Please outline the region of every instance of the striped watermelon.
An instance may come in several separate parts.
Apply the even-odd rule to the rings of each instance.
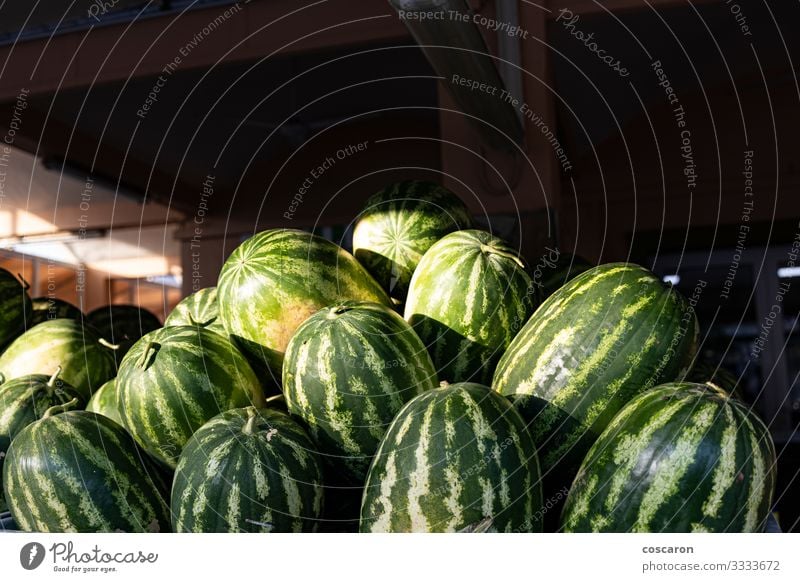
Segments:
[[[76,307],[70,303],[57,298],[45,297],[32,298],[32,314],[27,323],[27,327],[30,328],[47,320],[63,318],[79,321],[83,321],[83,313]]]
[[[420,262],[412,278],[404,315],[427,346],[441,379],[453,382],[472,380],[485,384],[489,383],[498,360],[537,305],[537,294],[522,257],[500,239],[484,231],[466,230],[449,234],[432,246]]]
[[[616,413],[637,394],[658,384],[676,379],[688,368],[695,354],[698,328],[695,314],[678,292],[662,283],[654,274],[636,265],[617,263],[595,267],[572,280],[546,300],[525,325],[506,352],[497,367],[492,387],[502,394],[511,397],[528,422],[539,451],[545,478],[545,496],[570,483],[587,450]]]
[[[161,323],[157,317],[146,309],[133,305],[107,305],[91,311],[85,319],[98,330],[103,338],[112,345],[118,346],[115,352],[116,362],[120,363],[127,352],[136,341],[144,335],[161,327]]]
[[[371,460],[387,427],[405,402],[424,391],[436,387],[436,372],[424,345],[406,322],[388,307],[376,303],[346,302],[323,309],[312,316],[299,327],[287,347],[283,368],[283,386],[289,412],[303,420],[318,448],[338,470],[343,470],[358,483],[363,483]]]
[[[472,383],[448,385],[423,393],[406,404],[389,427],[368,474],[361,511],[361,531],[378,532],[457,532],[488,518],[493,531],[518,532],[540,531],[541,525],[537,517],[542,507],[539,467],[533,442],[521,418],[508,401],[486,387]]]
[[[106,381],[98,390],[96,390],[86,405],[86,410],[92,412],[105,416],[121,425],[123,424],[118,406],[116,386],[116,378]]]
[[[60,368],[50,377],[43,375],[31,375],[11,380],[0,387],[0,476],[2,475],[3,459],[10,445],[12,439],[27,425],[41,418],[49,407],[66,403],[74,399],[78,399],[77,406],[82,406],[85,402],[78,392],[71,386],[59,379]],[[0,491],[0,511],[4,510],[6,506],[2,491]]]
[[[220,316],[227,332],[236,339],[258,366],[265,362],[276,375],[280,374],[284,352],[291,336],[299,325],[320,308],[350,299],[376,302],[389,305],[390,301],[378,284],[351,255],[330,241],[303,231],[288,229],[275,229],[259,233],[238,246],[225,263],[219,276],[218,297]]]
[[[188,296],[178,303],[173,310],[165,320],[164,326],[193,325],[199,325],[217,333],[226,333],[219,316],[216,287],[209,287],[198,291]]]
[[[687,383],[674,383],[660,386],[637,397],[616,416],[591,449],[569,494],[563,517],[564,528],[568,531],[655,532],[763,532],[770,510],[775,481],[775,450],[768,432],[762,422],[742,404],[702,385]]]
[[[424,181],[404,181],[390,185],[369,198],[355,225],[353,236],[354,255],[399,304],[405,300],[412,275],[424,253],[438,240],[453,231],[470,228],[472,220],[466,205],[451,191],[436,183]]]
[[[197,431],[186,445],[178,463],[172,488],[171,503],[174,530],[178,532],[306,532],[315,530],[323,506],[323,492],[321,464],[313,445],[302,428],[286,414],[275,410],[248,407],[229,410],[215,417]]]
[[[31,301],[27,291],[29,287],[27,283],[22,282],[7,270],[0,268],[0,349],[7,344],[22,332],[32,313]]]
[[[84,411],[68,411],[57,414],[63,406],[48,409],[42,419],[27,426],[13,440],[4,467],[3,482],[10,509],[16,523],[25,531],[54,532],[150,532],[169,531],[169,510],[157,477],[142,457],[130,436],[117,424],[103,416]]]
[[[219,334],[194,326],[177,326],[159,329],[144,336],[131,349],[122,362],[116,381],[118,407],[124,425],[142,448],[169,467],[174,469],[183,446],[197,429],[222,411],[252,404],[263,407],[264,399],[257,376],[239,350],[226,338]]]
[[[11,343],[0,357],[0,374],[7,379],[11,379],[32,374],[41,374],[52,375],[60,366],[62,369],[61,378],[78,390],[85,400],[89,399],[93,391],[115,375],[115,367],[113,351],[107,347],[93,328],[71,319],[52,319],[39,324],[28,330]]]

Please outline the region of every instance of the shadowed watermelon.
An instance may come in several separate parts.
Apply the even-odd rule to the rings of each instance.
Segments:
[[[85,319],[98,330],[103,338],[112,345],[118,346],[115,352],[116,363],[120,363],[131,346],[144,335],[161,327],[161,323],[157,317],[146,309],[133,305],[108,305],[92,310]]]
[[[0,268],[0,349],[6,345],[23,332],[26,322],[30,320],[32,312],[31,300],[28,294],[28,284],[21,281],[5,269]]]
[[[30,320],[27,325],[30,328],[45,321],[55,319],[73,319],[80,322],[83,318],[82,311],[70,303],[57,298],[45,297],[37,297],[32,300],[32,314]]]

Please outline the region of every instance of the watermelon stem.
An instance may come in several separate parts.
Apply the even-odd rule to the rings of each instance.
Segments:
[[[52,390],[55,386],[55,384],[62,371],[62,367],[59,365],[48,381],[46,385],[48,388],[48,392],[52,395]]]
[[[79,403],[78,398],[74,398],[71,400],[63,404],[53,406],[47,409],[41,419],[46,419],[59,413],[68,411],[76,407]]]
[[[250,406],[245,410],[247,410],[248,418],[242,430],[243,434],[251,435],[255,433],[256,429],[256,424],[258,417],[257,411],[254,406]]]
[[[519,256],[519,255],[513,252],[501,250],[501,249],[488,245],[482,244],[480,248],[482,252],[494,254],[509,259],[513,261],[522,268],[525,269],[527,268],[523,260]]]
[[[23,277],[21,273],[18,273],[18,277],[22,283],[23,285],[23,290],[27,292],[30,288],[30,285],[27,280]]]
[[[154,341],[150,341],[147,345],[139,362],[139,366],[146,369],[152,364],[153,357],[160,347],[159,343]]]
[[[100,344],[107,348],[115,351],[119,349],[120,348],[120,344],[114,344],[101,337],[98,341]]]

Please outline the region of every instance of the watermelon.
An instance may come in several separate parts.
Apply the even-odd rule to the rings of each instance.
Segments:
[[[48,320],[64,318],[79,321],[83,321],[83,314],[80,309],[69,303],[60,299],[48,297],[37,297],[32,300],[32,314],[27,323],[27,327],[30,328],[43,322]]]
[[[313,441],[329,462],[359,483],[363,483],[371,460],[388,425],[405,402],[424,391],[436,387],[436,372],[424,345],[406,322],[390,308],[379,304],[360,302],[345,302],[321,310],[301,324],[287,346],[283,367],[283,386],[289,412],[303,420]]]
[[[116,385],[116,378],[106,381],[98,390],[96,390],[86,405],[86,410],[92,412],[105,416],[122,425],[123,423],[118,407]]]
[[[540,290],[543,299],[548,297],[568,282],[580,274],[592,268],[594,266],[580,256],[567,253],[562,253],[557,250],[546,247],[544,252],[532,270],[532,276]]]
[[[98,329],[102,337],[108,342],[117,347],[115,353],[117,363],[121,362],[127,352],[136,341],[147,333],[160,328],[161,324],[158,318],[146,309],[133,305],[107,305],[89,312],[85,320]]]
[[[630,264],[616,263],[596,267],[578,276],[553,294],[539,307],[514,340],[498,364],[492,388],[512,399],[530,426],[545,474],[545,496],[549,497],[572,481],[579,465],[589,448],[617,412],[637,394],[664,382],[677,379],[690,365],[696,351],[698,327],[694,312],[680,294],[644,268]]]
[[[541,525],[538,516],[542,506],[540,476],[535,447],[523,420],[506,399],[484,386],[473,383],[445,384],[441,388],[425,392],[408,402],[393,421],[381,443],[367,478],[361,510],[361,532],[457,532],[488,518],[493,531],[512,532],[540,531]]]
[[[177,326],[163,328],[149,333],[135,343],[122,362],[116,381],[118,409],[124,425],[141,447],[162,463],[174,470],[182,449],[195,430],[222,411],[252,404],[261,407],[265,403],[258,378],[240,351],[226,338],[221,335],[197,326]]]
[[[412,275],[423,255],[437,240],[454,231],[472,227],[472,221],[469,211],[460,198],[443,186],[429,181],[402,181],[389,186],[370,197],[367,201],[355,224],[353,232],[353,243],[354,255],[393,298],[401,304],[405,300]]]
[[[707,384],[727,394],[737,398],[742,399],[743,395],[739,385],[737,377],[726,369],[705,360],[698,360],[687,375],[686,380],[690,382],[702,384]]]
[[[259,367],[266,364],[276,376],[280,375],[284,353],[289,340],[299,325],[321,308],[347,300],[371,301],[389,305],[390,301],[379,285],[350,254],[330,241],[303,231],[288,229],[273,229],[256,234],[236,248],[222,267],[218,285],[218,299],[220,315],[224,327]]]
[[[412,278],[405,308],[404,316],[427,346],[441,379],[452,382],[471,381],[490,384],[497,361],[538,304],[538,294],[521,256],[500,239],[487,232],[476,230],[465,230],[449,234],[433,245],[421,260]]]
[[[3,485],[12,515],[22,530],[42,532],[150,532],[169,531],[169,509],[158,479],[154,476],[129,435],[117,424],[103,416],[84,411],[61,411],[70,405],[50,408],[41,419],[29,425],[16,435],[11,445],[3,471]]]
[[[174,530],[178,532],[307,532],[316,530],[323,505],[322,471],[320,461],[312,443],[302,428],[287,415],[276,410],[248,407],[229,410],[215,417],[195,432],[181,454],[172,488],[171,503]]]
[[[199,325],[217,333],[226,333],[219,316],[216,287],[209,287],[198,291],[190,295],[179,302],[165,320],[164,326],[193,325]]]
[[[673,383],[660,386],[639,396],[622,409],[592,447],[569,494],[563,516],[564,530],[575,532],[604,531],[619,532],[759,532],[764,530],[770,511],[775,482],[775,450],[767,429],[748,408],[708,387],[690,383]]]
[[[0,475],[2,475],[3,459],[6,454],[12,440],[25,426],[41,418],[47,409],[53,406],[63,404],[77,399],[77,406],[82,406],[85,402],[78,392],[71,386],[59,379],[60,367],[52,376],[40,375],[31,375],[11,380],[0,387]],[[0,491],[0,511],[4,510],[6,506],[2,491]]]
[[[51,375],[61,366],[61,379],[77,389],[85,401],[89,399],[93,391],[115,375],[115,365],[113,353],[101,339],[97,332],[92,327],[71,319],[52,319],[34,326],[12,342],[0,357],[0,372],[6,380],[33,374],[42,374]]]
[[[21,281],[5,269],[0,268],[0,349],[19,335],[23,330],[32,313],[31,301],[28,292],[29,285]]]

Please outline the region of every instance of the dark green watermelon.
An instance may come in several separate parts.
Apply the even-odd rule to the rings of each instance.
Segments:
[[[226,410],[253,404],[260,408],[265,404],[259,379],[243,355],[228,338],[198,326],[163,327],[146,335],[133,346],[122,362],[116,380],[118,407],[123,424],[143,449],[167,466],[174,468],[183,447],[193,433],[210,419]]]
[[[0,386],[0,475],[2,475],[3,459],[7,452],[13,438],[27,425],[41,418],[50,407],[76,400],[75,407],[82,408],[86,402],[77,390],[59,378],[61,371],[60,367],[51,377],[40,374],[25,376],[11,380]],[[4,498],[0,490],[0,511],[4,510],[6,506]]]
[[[739,385],[737,377],[726,369],[712,363],[706,360],[698,360],[688,374],[686,380],[690,382],[710,385],[719,389],[724,393],[740,399],[742,399],[743,395]]]
[[[93,328],[71,319],[52,319],[39,324],[28,330],[11,343],[0,356],[0,373],[6,380],[33,374],[41,374],[52,375],[60,366],[62,369],[61,378],[79,391],[85,400],[89,399],[93,391],[115,375],[115,367],[113,351],[107,347]]]
[[[316,531],[323,504],[322,467],[314,446],[302,428],[287,415],[276,410],[249,407],[229,410],[215,417],[196,431],[182,452],[175,474],[171,499],[173,526],[176,532],[299,532]]]
[[[358,483],[363,483],[372,458],[388,425],[406,402],[423,391],[437,388],[436,371],[423,343],[406,322],[387,306],[362,302],[347,302],[319,310],[299,327],[287,346],[283,368],[283,386],[289,412],[302,419],[310,435],[327,462],[333,466],[332,477],[345,474]]]
[[[0,349],[6,345],[23,332],[27,321],[31,319],[32,309],[31,302],[28,292],[28,284],[21,281],[5,269],[0,268]]]
[[[169,532],[170,523],[166,492],[161,489],[160,481],[124,429],[106,417],[85,411],[60,411],[55,407],[45,413],[43,418],[27,426],[13,440],[3,469],[3,482],[6,498],[15,521],[23,531],[54,532]]]
[[[85,320],[95,327],[106,341],[117,347],[115,351],[116,362],[119,364],[132,345],[144,335],[161,327],[159,319],[151,312],[143,308],[133,305],[108,305],[90,311]]]
[[[541,532],[542,499],[539,467],[534,444],[523,420],[506,399],[484,386],[472,383],[448,385],[444,382],[442,387],[425,392],[408,402],[390,425],[370,468],[364,491],[361,513],[361,532],[458,532],[487,519],[491,520],[490,530],[501,532]]]
[[[79,321],[83,321],[83,313],[76,307],[70,303],[57,298],[43,297],[37,297],[32,300],[32,315],[27,325],[30,328],[45,321],[55,319],[72,319]]]
[[[472,227],[472,221],[469,211],[460,198],[446,188],[436,183],[424,181],[402,181],[389,186],[370,197],[367,201],[355,224],[353,235],[354,255],[383,287],[393,299],[400,303],[405,301],[412,275],[423,255],[437,240],[454,231]]]
[[[563,516],[564,530],[575,532],[763,532],[770,513],[775,483],[776,457],[773,443],[766,427],[747,407],[710,387],[691,383],[674,383],[657,387],[639,396],[622,409],[593,445],[582,465],[568,497]]]

